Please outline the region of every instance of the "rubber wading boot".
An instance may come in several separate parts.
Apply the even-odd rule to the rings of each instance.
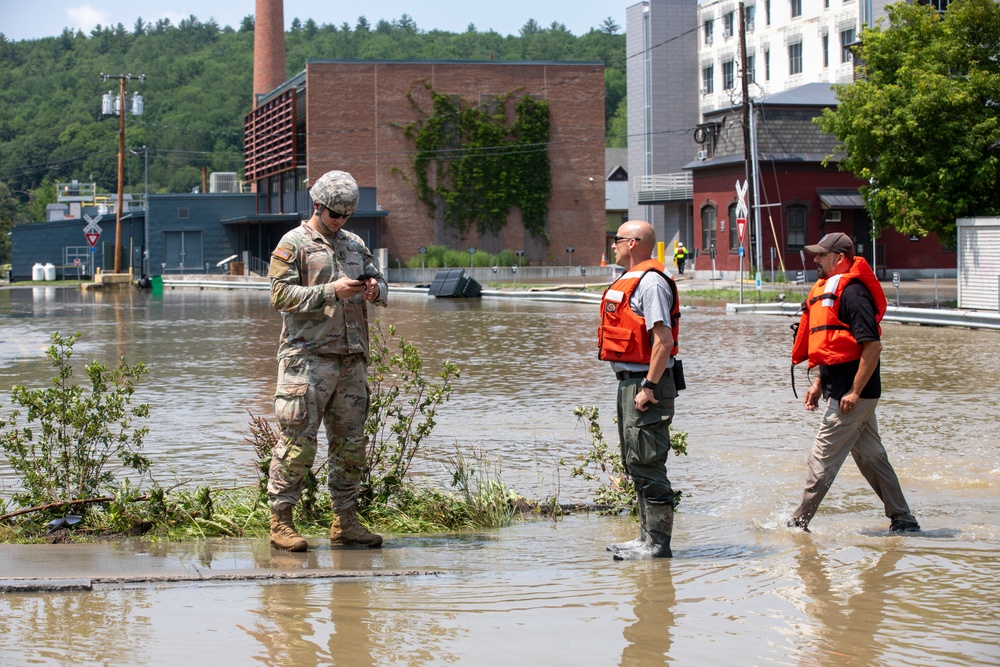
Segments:
[[[334,514],[330,532],[330,544],[358,544],[373,548],[381,547],[383,540],[382,536],[371,532],[361,524],[358,519],[355,506]]]
[[[296,552],[303,552],[308,550],[308,543],[297,531],[294,525],[292,515],[292,506],[276,511],[272,510],[270,526],[270,541],[273,546],[279,549]]]
[[[640,522],[640,532],[637,538],[627,542],[609,544],[606,549],[611,552],[636,548],[645,542],[648,536],[647,529],[646,502],[642,496],[638,496],[637,501],[638,511]]]
[[[614,560],[637,560],[655,558],[672,558],[672,552],[670,546],[672,531],[674,509],[672,504],[660,504],[646,503],[647,523],[647,539],[639,546],[629,549],[618,549],[613,556]]]

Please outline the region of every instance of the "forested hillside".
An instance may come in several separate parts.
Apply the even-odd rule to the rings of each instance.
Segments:
[[[137,90],[145,99],[143,116],[126,118],[129,155],[126,165],[126,192],[142,192],[144,175],[143,146],[148,148],[149,192],[184,192],[200,184],[202,167],[212,171],[242,171],[242,119],[250,109],[252,91],[253,19],[250,15],[237,28],[202,22],[192,16],[173,26],[168,19],[153,23],[138,20],[134,26],[98,26],[89,34],[67,30],[59,37],[11,42],[0,33],[0,261],[7,261],[7,227],[13,222],[38,221],[54,197],[54,183],[74,179],[96,183],[101,191],[117,190],[117,117],[101,117],[101,96],[110,90],[117,94],[117,81],[101,82],[100,73],[146,75],[145,83],[129,83],[128,96]],[[578,37],[556,22],[545,29],[530,19],[515,37],[479,31],[471,24],[463,34],[421,29],[405,14],[398,20],[371,23],[363,17],[338,26],[296,19],[286,36],[288,76],[301,71],[308,59],[589,60],[606,63],[606,123],[609,145],[625,145],[625,37],[612,19]]]

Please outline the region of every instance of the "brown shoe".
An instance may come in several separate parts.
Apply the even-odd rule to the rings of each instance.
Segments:
[[[270,541],[273,546],[279,549],[296,552],[305,552],[308,547],[307,541],[299,534],[294,525],[292,515],[292,506],[276,511],[272,510],[270,526]]]
[[[356,508],[352,506],[348,509],[334,514],[330,532],[330,544],[357,544],[374,548],[381,547],[383,540],[382,536],[371,532],[358,520]]]

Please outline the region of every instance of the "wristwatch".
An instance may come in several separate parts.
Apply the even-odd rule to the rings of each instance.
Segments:
[[[644,378],[641,383],[641,387],[645,389],[655,390],[657,386],[657,383],[651,381],[647,378]]]

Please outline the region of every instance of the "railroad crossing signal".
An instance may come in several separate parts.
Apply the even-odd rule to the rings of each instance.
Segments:
[[[100,214],[93,218],[86,214],[83,215],[88,224],[84,228],[84,235],[91,248],[94,249],[99,239],[103,229],[97,224],[103,215]]]
[[[747,200],[748,182],[744,181],[742,184],[738,180],[735,185],[738,197],[736,211],[739,240],[741,246],[744,238],[748,212]]]

